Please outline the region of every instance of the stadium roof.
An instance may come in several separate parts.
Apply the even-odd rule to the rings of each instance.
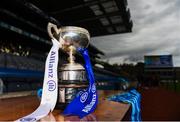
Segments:
[[[54,17],[62,23],[62,25],[74,25],[83,27],[89,30],[92,36],[96,36],[113,34],[118,33],[131,32],[132,26],[132,22],[130,16],[130,12],[127,6],[127,0],[66,0],[62,2],[63,1],[57,0],[27,0],[37,6],[50,15]]]
[[[46,30],[48,21],[60,26],[68,26],[70,25],[83,27],[90,31],[91,37],[96,36],[115,34],[129,32],[131,32],[132,28],[132,21],[130,16],[130,12],[127,6],[127,0],[62,0],[5,0],[0,0],[0,31],[6,33],[10,31],[14,33],[15,32],[18,37],[26,37],[31,40],[35,40],[37,42],[44,42],[42,43],[47,44],[51,43],[48,40],[49,38]],[[11,38],[8,34],[2,35],[1,34],[1,38]],[[98,52],[103,53],[93,46],[92,46],[96,53]],[[6,30],[6,32],[3,31]]]

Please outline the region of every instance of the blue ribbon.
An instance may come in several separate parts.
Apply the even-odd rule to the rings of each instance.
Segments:
[[[132,105],[131,120],[132,122],[137,121],[141,121],[141,112],[140,108],[141,96],[139,92],[138,92],[134,89],[132,90],[131,90],[128,92],[120,94],[114,95],[108,98],[110,100],[118,102],[123,102],[128,103]]]
[[[66,115],[71,115],[80,116],[78,117],[82,118],[87,115],[93,112],[96,108],[98,101],[98,97],[96,89],[94,74],[92,68],[89,55],[88,54],[88,50],[86,49],[79,49],[78,51],[81,53],[85,61],[85,69],[87,74],[87,78],[89,82],[89,86],[86,90],[80,91],[72,101],[68,105],[64,111],[63,114]]]

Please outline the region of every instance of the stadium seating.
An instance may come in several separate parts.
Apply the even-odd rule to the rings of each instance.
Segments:
[[[24,69],[29,70],[39,71],[43,71],[44,70],[44,66],[46,64],[42,61],[37,60],[32,58],[30,58],[23,56],[18,56],[10,54],[5,53],[1,53],[0,56],[0,68],[10,68],[22,70]]]
[[[2,78],[4,83],[4,92],[10,92],[21,91],[25,91],[36,90],[42,86],[43,75],[44,67],[45,63],[42,61],[27,57],[23,56],[19,56],[5,53],[0,53],[0,78]]]

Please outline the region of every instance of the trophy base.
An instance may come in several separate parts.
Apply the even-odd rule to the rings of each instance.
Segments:
[[[59,82],[60,85],[58,87],[58,98],[56,106],[57,109],[61,109],[64,110],[69,103],[74,99],[79,92],[80,91],[84,90],[88,87],[88,83],[86,81],[84,82],[72,81],[66,82],[62,82],[62,80],[60,84]]]

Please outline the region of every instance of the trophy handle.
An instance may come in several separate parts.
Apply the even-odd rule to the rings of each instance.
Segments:
[[[54,30],[57,35],[60,33],[60,29],[58,29],[56,25],[52,23],[49,22],[47,26],[47,30],[49,35],[52,39],[57,39],[57,38],[53,36],[52,29]],[[59,42],[59,37],[58,40]]]

